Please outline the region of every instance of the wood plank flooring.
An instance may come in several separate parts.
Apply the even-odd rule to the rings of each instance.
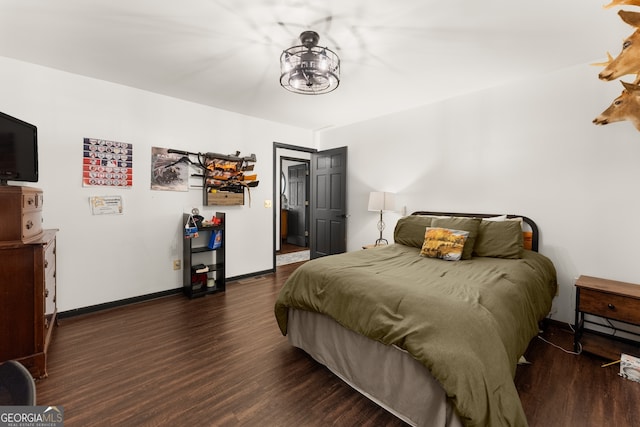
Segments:
[[[277,268],[277,273],[228,283],[227,292],[192,300],[179,295],[61,320],[54,333],[48,360],[49,377],[37,382],[37,404],[64,406],[65,426],[163,426],[167,425],[222,426],[399,426],[406,425],[360,395],[300,350],[291,347],[278,330],[273,314],[274,303],[283,282],[299,263]],[[601,360],[587,355],[571,356],[535,338],[527,355],[532,364],[518,368],[516,382],[531,427],[572,426],[632,426],[639,414],[640,384],[617,377],[617,367],[600,368]],[[570,349],[571,334],[551,326],[545,335]]]
[[[518,366],[515,381],[530,427],[558,426],[602,426],[633,427],[640,426],[640,383],[624,379],[618,375],[619,365],[600,367],[611,361],[586,353],[575,355],[566,353],[534,337],[525,356],[533,365]],[[552,324],[548,326],[542,337],[567,350],[573,350],[573,333],[569,330]]]
[[[280,250],[276,252],[278,253],[276,254],[285,254],[302,251],[306,250],[310,250],[308,246],[305,247],[291,244],[286,242],[287,241],[282,241],[281,243]]]

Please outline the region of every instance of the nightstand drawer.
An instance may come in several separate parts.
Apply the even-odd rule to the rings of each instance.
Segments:
[[[619,295],[588,289],[581,289],[579,299],[579,310],[583,312],[626,322],[640,324],[640,300]]]

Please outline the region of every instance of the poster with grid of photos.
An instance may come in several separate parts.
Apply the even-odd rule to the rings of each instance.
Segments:
[[[88,187],[109,187],[128,188],[132,186],[133,171],[132,154],[133,149],[132,144],[128,143],[91,138],[84,138],[83,145],[83,186]]]

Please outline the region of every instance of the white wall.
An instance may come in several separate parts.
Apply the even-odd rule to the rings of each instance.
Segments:
[[[206,218],[218,211],[227,212],[227,278],[273,269],[273,209],[264,209],[264,201],[273,197],[273,141],[306,147],[313,143],[310,131],[261,120],[131,88],[7,59],[0,57],[0,111],[37,125],[39,137],[40,180],[35,186],[43,189],[45,197],[43,216],[45,228],[58,228],[58,310],[65,311],[181,287],[182,273],[172,269],[172,260],[182,258],[182,214],[197,206]],[[153,146],[199,152],[257,154],[255,170],[261,183],[251,191],[252,205],[226,207],[202,207],[201,189],[193,189],[187,192],[150,191],[151,150]],[[82,141],[86,137],[133,143],[134,175],[133,187],[129,189],[91,188],[82,187]],[[100,195],[122,195],[124,199],[124,214],[120,216],[92,216],[87,198]]]
[[[44,227],[59,228],[58,305],[64,311],[180,287],[181,273],[172,270],[172,260],[181,257],[181,213],[198,206],[208,216],[217,211],[227,212],[227,277],[233,277],[273,268],[273,210],[263,208],[264,201],[273,197],[273,142],[312,147],[311,132],[0,57],[0,110],[38,126],[40,149],[40,183],[34,184],[45,191]],[[408,210],[435,210],[525,214],[537,221],[541,231],[541,252],[552,259],[559,273],[560,293],[554,303],[554,319],[572,321],[574,301],[573,280],[580,273],[640,283],[640,272],[636,267],[635,242],[640,236],[633,217],[640,207],[634,185],[640,181],[640,134],[627,121],[597,128],[590,121],[620,93],[622,86],[616,82],[603,83],[596,78],[598,70],[585,64],[544,76],[349,126],[321,131],[314,138],[320,149],[349,146],[348,249],[353,251],[377,238],[377,214],[367,211],[368,193],[374,190],[397,191],[397,205]],[[185,193],[150,191],[150,151],[153,146],[199,151],[256,153],[260,185],[252,191],[252,206],[203,209],[199,188]],[[85,136],[132,143],[134,148],[134,188],[123,190],[85,188],[81,186],[82,140]],[[125,215],[103,217],[90,215],[88,196],[120,193],[124,198]],[[400,212],[385,214],[385,237],[389,240]]]
[[[590,121],[609,105],[622,89],[620,82],[602,82],[597,79],[598,69],[585,64],[530,80],[524,81],[361,123],[320,132],[316,137],[320,149],[347,145],[349,153],[348,207],[350,215],[348,229],[348,250],[355,250],[365,243],[372,243],[376,237],[377,214],[367,211],[368,193],[375,190],[395,192],[399,212],[404,205],[408,213],[417,210],[519,214],[529,216],[537,222],[541,233],[541,252],[552,259],[559,274],[560,294],[554,301],[553,318],[573,322],[575,300],[574,277],[582,274],[640,283],[640,271],[637,266],[637,244],[640,234],[636,219],[640,206],[636,188],[640,180],[640,133],[627,121],[596,128]],[[398,214],[384,214],[387,225],[384,236],[391,241]]]

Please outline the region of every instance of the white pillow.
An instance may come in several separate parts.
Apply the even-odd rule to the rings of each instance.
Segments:
[[[493,221],[498,222],[507,220],[507,214],[493,217],[486,218],[482,218],[482,220],[489,221]]]

